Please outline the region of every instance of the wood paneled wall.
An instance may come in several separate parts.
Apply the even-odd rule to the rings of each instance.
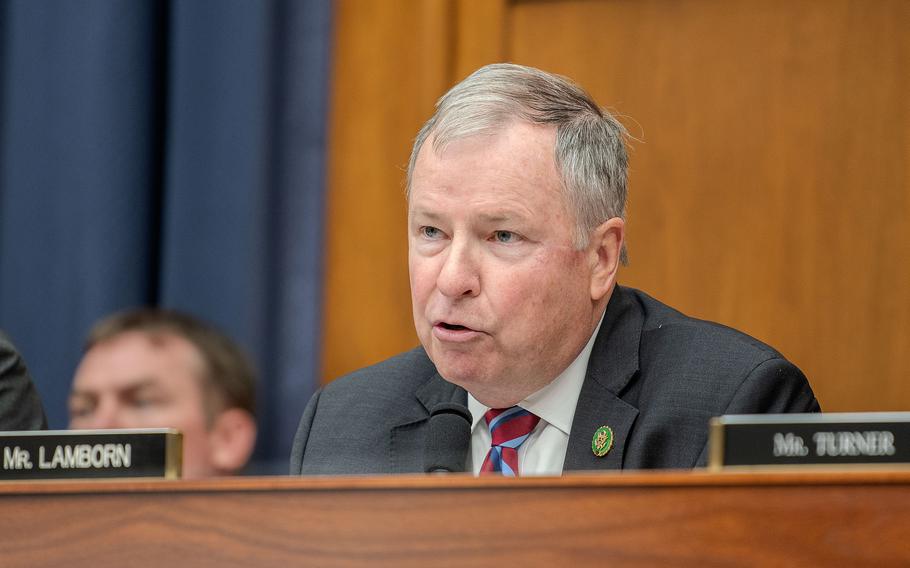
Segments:
[[[513,61],[564,74],[586,87],[601,104],[617,111],[633,136],[628,240],[632,262],[619,276],[622,283],[640,288],[689,314],[734,326],[774,345],[806,371],[826,411],[910,409],[910,33],[910,1],[708,0],[521,1],[487,0],[337,0],[331,125],[324,370],[326,380],[414,346],[407,275],[403,179],[411,142],[439,94],[479,66],[494,61]]]

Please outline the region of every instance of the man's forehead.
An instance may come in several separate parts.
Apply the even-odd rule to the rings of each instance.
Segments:
[[[131,376],[108,376],[103,378],[96,376],[94,381],[90,375],[84,375],[78,378],[72,390],[73,396],[84,396],[97,395],[104,392],[125,393],[143,390],[156,390],[164,388],[161,378],[153,374],[140,374]]]
[[[555,160],[555,152],[557,129],[554,125],[530,123],[519,119],[514,119],[478,130],[471,130],[465,133],[454,130],[446,132],[433,131],[427,136],[419,151],[415,161],[415,173],[418,164],[432,160],[444,160],[454,151],[465,148],[484,150],[499,144],[510,144],[517,152],[530,155],[537,159],[546,159]]]
[[[169,330],[130,330],[105,339],[92,346],[87,353],[86,357],[96,354],[109,360],[116,359],[132,361],[143,360],[150,361],[155,359],[171,362],[193,363],[200,362],[202,358],[197,347],[190,341],[184,337]]]
[[[550,144],[555,145],[557,130],[556,124],[543,124],[531,122],[518,117],[504,117],[481,124],[468,121],[450,121],[438,126],[428,134],[422,149],[428,147],[438,154],[443,153],[449,145],[460,141],[471,140],[484,140],[488,141],[499,137],[512,135],[522,138],[530,136],[541,139]]]
[[[187,340],[174,334],[149,334],[142,332],[127,332],[102,341],[92,346],[85,355],[76,373],[74,387],[83,388],[91,387],[100,390],[122,390],[143,387],[154,387],[165,388],[169,382],[181,381],[191,376],[194,380],[204,375],[204,364],[198,350]]]

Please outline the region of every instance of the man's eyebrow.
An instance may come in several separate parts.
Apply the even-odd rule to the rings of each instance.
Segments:
[[[117,389],[117,392],[133,392],[145,388],[157,386],[157,381],[151,377],[140,377],[137,381],[131,382]],[[74,388],[70,392],[70,397],[96,397],[97,395],[96,391]]]
[[[420,217],[425,219],[434,220],[438,220],[442,218],[440,214],[424,209],[415,209],[410,213],[409,217]]]
[[[129,384],[124,390],[134,391],[139,390],[145,388],[154,387],[158,387],[158,381],[151,377],[142,377],[137,381]]]
[[[479,214],[479,217],[482,221],[490,223],[496,223],[516,219],[517,215],[502,212],[502,213]]]
[[[529,216],[520,211],[511,209],[509,210],[496,211],[488,213],[482,213],[478,215],[481,220],[488,223],[498,223],[508,221],[525,220]]]
[[[496,223],[505,221],[526,219],[527,216],[518,211],[508,210],[510,211],[499,211],[487,213],[482,213],[478,214],[478,218],[483,222],[492,223]],[[411,212],[411,217],[418,217],[432,221],[442,219],[444,216],[429,210],[419,209]]]
[[[97,394],[93,391],[81,390],[76,389],[72,389],[69,394],[68,398],[71,400],[75,398],[96,398]]]

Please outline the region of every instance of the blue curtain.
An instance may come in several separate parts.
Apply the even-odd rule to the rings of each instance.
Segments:
[[[318,382],[323,233],[325,141],[330,38],[330,3],[322,0],[103,1],[0,0],[0,327],[13,337],[28,362],[54,428],[66,427],[66,398],[85,334],[95,320],[120,308],[155,304],[187,311],[219,326],[247,349],[260,369],[260,436],[254,472],[285,472],[291,439],[302,409]]]

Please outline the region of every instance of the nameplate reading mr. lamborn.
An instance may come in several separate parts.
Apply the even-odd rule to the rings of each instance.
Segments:
[[[0,454],[2,458],[1,480],[25,480],[77,478],[180,478],[182,462],[182,434],[172,429],[129,429],[123,430],[22,431],[18,432],[0,432]]]
[[[709,467],[713,469],[736,467],[747,468],[793,466],[862,466],[910,464],[910,412],[878,413],[831,413],[759,415],[731,415],[713,418],[711,422]]]

